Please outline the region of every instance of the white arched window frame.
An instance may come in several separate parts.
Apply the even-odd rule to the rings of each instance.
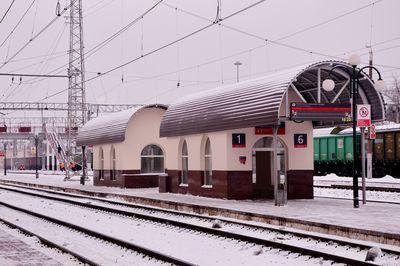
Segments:
[[[154,144],[150,144],[143,148],[142,152],[141,153],[141,173],[145,174],[150,173],[163,173],[165,172],[164,165],[164,154],[162,149],[158,146]]]
[[[111,154],[110,158],[111,160],[110,164],[111,166],[110,179],[113,181],[117,180],[116,179],[116,153],[115,148],[113,145],[111,149]]]
[[[212,158],[211,143],[209,138],[207,138],[206,142],[205,140],[204,153],[204,175],[203,186],[212,186]]]
[[[188,150],[186,141],[184,140],[182,145],[181,154],[181,177],[180,184],[183,185],[187,185],[188,183]]]
[[[100,147],[99,152],[99,179],[103,180],[104,178],[104,152],[102,147]]]

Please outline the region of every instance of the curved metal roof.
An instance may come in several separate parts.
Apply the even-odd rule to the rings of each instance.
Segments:
[[[180,99],[169,107],[163,117],[160,128],[160,137],[167,137],[177,136],[259,126],[274,125],[278,124],[280,119],[279,115],[282,101],[287,90],[291,87],[306,103],[318,103],[318,91],[320,91],[320,103],[349,103],[350,95],[349,90],[343,87],[349,79],[347,72],[339,68],[332,72],[331,77],[335,82],[336,86],[333,91],[327,92],[318,88],[318,79],[320,83],[328,77],[329,71],[334,67],[339,65],[352,71],[352,66],[345,62],[331,61],[324,61],[310,65],[297,67],[260,78],[230,85],[224,86]],[[371,103],[372,121],[384,121],[384,107],[381,95],[374,87],[373,83],[364,72],[360,72],[359,85],[360,94],[356,103]],[[333,125],[335,122],[313,122],[319,125]]]
[[[125,133],[130,119],[139,111],[146,108],[158,108],[167,109],[167,107],[163,105],[142,105],[144,106],[139,106],[119,112],[114,113],[102,116],[91,120],[86,123],[79,131],[77,137],[77,146],[90,145],[109,143],[121,142],[125,140]]]

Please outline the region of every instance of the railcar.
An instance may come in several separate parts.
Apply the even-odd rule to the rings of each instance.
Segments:
[[[361,176],[361,138],[360,131],[357,131],[356,144],[357,150],[355,156],[353,153],[353,145],[352,128],[343,130],[336,128],[331,128],[327,129],[316,129],[314,132],[314,138],[313,142],[314,148],[314,175],[325,175],[331,173],[341,176],[353,176],[353,159],[356,158],[356,171]],[[396,178],[400,178],[400,124],[390,123],[385,124],[376,125],[376,139],[370,140],[372,147],[372,173],[373,177],[382,177],[386,175],[390,175]],[[368,142],[367,140],[365,150],[368,151]]]

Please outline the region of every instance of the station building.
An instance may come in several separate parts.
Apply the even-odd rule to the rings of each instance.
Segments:
[[[145,187],[159,187],[160,192],[168,192],[231,199],[275,198],[277,186],[284,191],[289,199],[313,199],[313,129],[314,125],[333,125],[335,121],[309,118],[300,121],[293,118],[295,103],[322,104],[330,103],[349,104],[350,93],[345,87],[348,83],[347,74],[339,72],[330,77],[338,84],[333,91],[328,92],[321,89],[322,80],[326,79],[329,71],[333,66],[340,65],[349,69],[353,67],[344,62],[329,61],[295,68],[257,79],[224,86],[180,99],[171,105],[147,105],[93,119],[83,126],[78,135],[77,145],[93,146],[94,185],[132,188]],[[375,89],[371,80],[365,74],[359,81],[360,95],[358,102],[371,104],[372,120],[377,121],[384,119],[383,103],[379,93]]]

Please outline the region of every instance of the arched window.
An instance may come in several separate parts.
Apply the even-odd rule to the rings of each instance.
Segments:
[[[111,149],[111,157],[110,155],[111,160],[110,164],[111,166],[110,179],[113,181],[117,180],[116,179],[116,154],[115,149],[113,146]]]
[[[104,179],[104,154],[103,149],[104,148],[100,147],[99,152],[99,179]]]
[[[181,157],[182,168],[181,175],[181,184],[185,184],[184,185],[188,184],[188,150],[186,141],[184,141],[182,146]]]
[[[204,185],[209,186],[213,185],[212,184],[212,159],[211,146],[209,138],[208,137],[205,143],[204,156]]]
[[[142,150],[141,155],[141,173],[164,173],[164,155],[162,150],[159,146],[152,144],[147,146]]]

